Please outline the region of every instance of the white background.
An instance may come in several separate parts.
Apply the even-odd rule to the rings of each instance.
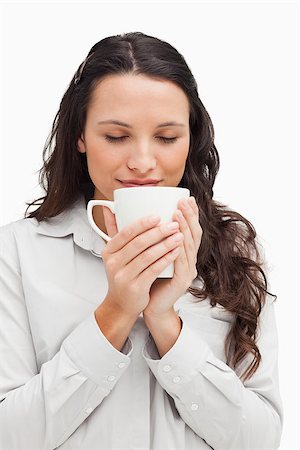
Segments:
[[[221,167],[215,185],[215,198],[242,214],[254,225],[264,247],[269,269],[270,291],[278,296],[276,310],[279,336],[280,380],[285,413],[285,419],[281,450],[298,450],[299,347],[298,232],[298,137],[297,133],[298,111],[298,27],[298,2],[225,2],[103,2],[50,2],[36,2],[2,3],[2,100],[0,174],[0,225],[22,218],[26,207],[25,203],[41,196],[42,192],[38,186],[38,172],[42,164],[42,150],[63,94],[73,75],[93,44],[107,36],[130,31],[140,31],[168,41],[184,56],[197,81],[200,97],[212,119],[215,130],[215,143],[220,155]]]

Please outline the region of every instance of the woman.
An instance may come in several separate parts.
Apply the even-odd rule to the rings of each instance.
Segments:
[[[1,227],[0,277],[1,291],[0,447],[4,450],[79,449],[120,449],[187,450],[212,448],[216,450],[267,450],[279,448],[282,425],[282,405],[278,386],[277,335],[274,308],[259,253],[255,229],[247,219],[213,200],[213,185],[220,165],[210,118],[198,96],[196,82],[183,57],[170,44],[139,32],[108,37],[94,45],[74,76],[63,98],[44,151],[40,182],[47,194],[29,205],[39,204],[38,208],[20,220]],[[191,197],[186,205],[180,200],[170,228],[158,225],[158,219],[143,218],[118,232],[113,214],[107,209],[94,208],[95,223],[113,238],[107,243],[90,228],[86,213],[87,202],[92,199],[113,199],[113,191],[131,182],[148,184],[150,178],[159,186],[177,186],[190,188]],[[172,279],[157,279],[157,275],[174,260],[175,273]]]

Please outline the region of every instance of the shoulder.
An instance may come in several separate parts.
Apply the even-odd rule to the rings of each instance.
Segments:
[[[0,237],[1,241],[6,238],[7,239],[12,239],[13,236],[16,236],[24,234],[28,234],[28,232],[32,232],[31,233],[37,229],[38,223],[36,219],[34,218],[23,218],[0,226]]]
[[[35,232],[37,227],[37,223],[36,219],[28,218],[24,218],[0,226],[0,252],[1,256],[9,257],[9,255],[17,254],[19,244],[23,242],[29,244],[31,240],[30,237],[35,236]]]

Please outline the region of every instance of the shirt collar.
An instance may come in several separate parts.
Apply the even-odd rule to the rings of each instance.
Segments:
[[[88,250],[97,257],[101,257],[102,251],[105,248],[106,242],[103,238],[94,231],[90,225],[87,216],[87,203],[84,194],[80,193],[72,206],[56,216],[41,222],[36,222],[36,231],[38,234],[55,237],[64,237],[68,235],[72,235],[74,243],[83,249]]]

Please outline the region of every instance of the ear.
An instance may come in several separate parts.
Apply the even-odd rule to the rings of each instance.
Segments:
[[[77,143],[77,147],[79,152],[84,153],[86,152],[85,143],[84,143],[82,135],[81,136],[78,140]]]

